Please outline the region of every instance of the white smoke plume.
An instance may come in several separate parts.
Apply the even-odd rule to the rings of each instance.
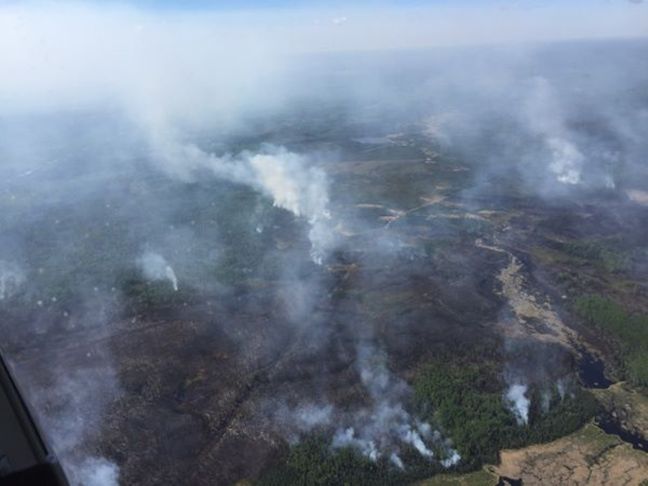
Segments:
[[[431,461],[436,459],[446,469],[458,464],[462,457],[452,447],[451,442],[443,438],[440,432],[433,430],[430,424],[417,418],[404,409],[404,405],[410,392],[409,386],[402,380],[392,375],[386,366],[383,353],[370,344],[364,344],[358,348],[357,365],[361,380],[369,396],[370,403],[357,409],[338,409],[330,404],[305,403],[295,407],[281,406],[272,413],[273,419],[287,439],[289,443],[297,443],[305,435],[317,429],[334,431],[330,446],[333,450],[343,448],[352,448],[373,462],[385,457],[396,467],[403,470],[408,467],[401,458],[401,453],[404,447],[410,447],[415,450],[424,458]]]
[[[557,380],[556,387],[561,400],[563,400],[565,397],[567,390],[567,383],[565,379],[561,378]]]
[[[561,377],[556,380],[555,385],[549,386],[543,389],[540,396],[541,400],[540,404],[542,412],[546,413],[550,411],[556,392],[560,401],[564,400],[570,388],[570,383],[567,378]]]
[[[403,461],[400,458],[396,453],[392,453],[390,456],[390,461],[398,468],[402,470],[405,468]]]
[[[320,406],[311,404],[300,407],[294,411],[294,418],[299,427],[305,430],[310,430],[316,426],[328,423],[331,419],[333,407],[329,405]]]
[[[526,396],[528,388],[527,385],[521,384],[512,384],[507,390],[505,396],[507,405],[515,417],[519,425],[528,425],[530,401]]]
[[[373,461],[386,455],[399,469],[405,466],[400,458],[399,453],[403,445],[411,446],[423,457],[430,460],[435,457],[432,445],[442,450],[446,457],[439,459],[444,467],[450,467],[459,462],[460,456],[441,435],[438,431],[433,431],[429,423],[420,421],[405,410],[402,404],[409,391],[408,385],[391,374],[385,365],[384,357],[380,351],[369,345],[358,348],[358,366],[362,382],[369,394],[372,403],[370,407],[355,414],[353,418],[353,425],[339,428],[336,432],[332,444],[332,448],[353,447]]]
[[[278,424],[287,434],[287,438],[290,443],[294,443],[298,442],[301,436],[310,432],[319,427],[326,427],[331,425],[334,409],[332,405],[326,404],[322,405],[314,403],[305,403],[296,407],[282,406],[277,409],[273,414],[274,422]]]
[[[569,132],[565,123],[565,116],[548,80],[541,77],[537,77],[532,80],[531,87],[531,94],[526,104],[526,112],[529,125],[534,133],[541,138],[544,145],[549,154],[549,161],[548,168],[558,182],[569,185],[575,185],[581,183],[582,173],[585,158],[574,142],[569,139]]]
[[[92,457],[85,460],[73,471],[70,479],[74,485],[87,486],[119,486],[119,468],[113,463],[103,458],[96,458]]]
[[[356,449],[371,460],[376,461],[380,456],[374,440],[356,436],[356,432],[352,426],[347,428],[338,430],[333,437],[332,446],[334,448],[352,447]],[[392,456],[398,457],[397,453],[392,453]]]
[[[329,200],[327,182],[325,173],[320,169],[306,166],[302,157],[282,149],[273,149],[271,153],[254,155],[249,158],[249,162],[255,173],[255,184],[273,198],[274,205],[290,211],[296,216],[306,218],[311,227],[308,235],[311,242],[311,256],[314,262],[321,264],[332,244],[331,232],[328,222],[331,217],[328,208]]]
[[[552,157],[549,168],[559,182],[573,185],[581,183],[581,174],[582,168],[585,158],[575,145],[569,141],[561,138],[549,137],[546,142],[551,151]]]
[[[157,253],[148,251],[138,258],[137,263],[146,278],[154,281],[165,280],[169,281],[175,291],[178,291],[178,280],[173,269],[164,258],[164,257]]]
[[[330,223],[331,217],[329,207],[328,184],[326,174],[319,168],[310,166],[304,156],[290,152],[283,148],[266,145],[261,153],[243,152],[236,156],[228,154],[220,156],[206,152],[193,144],[179,144],[169,137],[153,136],[152,140],[154,154],[168,174],[190,181],[199,171],[209,170],[217,177],[237,183],[245,184],[272,198],[273,204],[292,213],[297,217],[305,219],[310,226],[309,237],[311,244],[311,259],[320,265],[334,244]]]
[[[72,371],[60,369],[52,370],[54,379],[46,385],[38,384],[26,376],[19,375],[20,381],[28,385],[29,395],[33,402],[39,419],[58,458],[61,462],[71,486],[117,486],[119,482],[119,467],[114,463],[93,453],[88,453],[86,443],[100,434],[102,419],[109,402],[118,396],[118,384],[116,374],[102,353],[88,353],[87,359],[92,360],[94,364]]]
[[[449,456],[441,461],[442,466],[446,468],[449,468],[458,464],[461,459],[461,457],[459,453],[455,450],[450,450],[450,452]]]
[[[8,261],[0,260],[0,301],[11,298],[19,289],[25,281],[26,278],[24,273],[20,267],[16,264]]]

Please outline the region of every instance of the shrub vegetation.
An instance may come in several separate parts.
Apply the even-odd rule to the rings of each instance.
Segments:
[[[614,340],[620,358],[623,363],[625,378],[633,384],[639,386],[648,387],[648,315],[634,315],[627,312],[623,307],[608,299],[597,295],[592,295],[579,298],[575,304],[576,311],[586,323],[604,332]]]

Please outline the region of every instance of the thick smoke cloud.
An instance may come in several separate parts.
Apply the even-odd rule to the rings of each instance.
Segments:
[[[304,218],[310,226],[311,255],[314,262],[321,264],[334,241],[328,223],[331,218],[329,210],[328,184],[325,173],[320,169],[308,166],[303,156],[289,152],[282,147],[264,146],[261,152],[254,154],[247,152],[234,156],[227,154],[222,156],[206,153],[193,144],[179,145],[167,139],[160,142],[161,146],[153,145],[153,152],[162,163],[167,172],[184,180],[191,180],[192,175],[202,170],[210,171],[218,178],[251,186],[272,199],[274,206],[287,210],[297,217]]]

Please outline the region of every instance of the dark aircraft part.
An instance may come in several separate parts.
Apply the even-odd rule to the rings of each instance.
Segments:
[[[0,486],[69,486],[60,465],[51,451],[46,445],[10,371],[8,366],[0,354]]]

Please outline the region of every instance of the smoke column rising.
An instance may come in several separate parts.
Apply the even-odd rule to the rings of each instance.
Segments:
[[[391,374],[385,364],[383,353],[370,344],[366,343],[358,347],[357,365],[361,380],[371,399],[371,407],[354,414],[352,424],[338,429],[333,437],[332,448],[353,447],[370,459],[374,461],[386,454],[399,469],[405,467],[399,455],[402,444],[411,447],[427,460],[431,460],[436,456],[428,444],[433,444],[442,450],[446,457],[439,459],[444,467],[450,467],[459,462],[460,456],[428,423],[420,421],[405,410],[403,405],[410,391],[406,383]]]
[[[528,388],[525,384],[512,384],[506,392],[506,401],[511,411],[514,415],[519,425],[524,425],[528,424],[530,401],[526,395]]]
[[[168,280],[173,287],[174,291],[178,291],[178,281],[174,270],[162,256],[156,253],[150,251],[143,254],[137,261],[138,265],[142,270],[145,278],[155,281],[158,280]]]
[[[193,144],[183,145],[167,137],[163,142],[156,137],[153,141],[154,152],[162,161],[164,169],[170,174],[185,180],[195,177],[200,170],[208,170],[219,178],[233,182],[245,184],[272,198],[273,204],[292,213],[297,217],[305,219],[311,227],[308,234],[311,244],[311,256],[314,262],[321,265],[324,259],[335,243],[330,220],[328,186],[326,175],[321,169],[310,165],[304,156],[290,152],[283,148],[266,145],[260,153],[243,152],[236,156],[227,154],[219,156],[205,152]]]

